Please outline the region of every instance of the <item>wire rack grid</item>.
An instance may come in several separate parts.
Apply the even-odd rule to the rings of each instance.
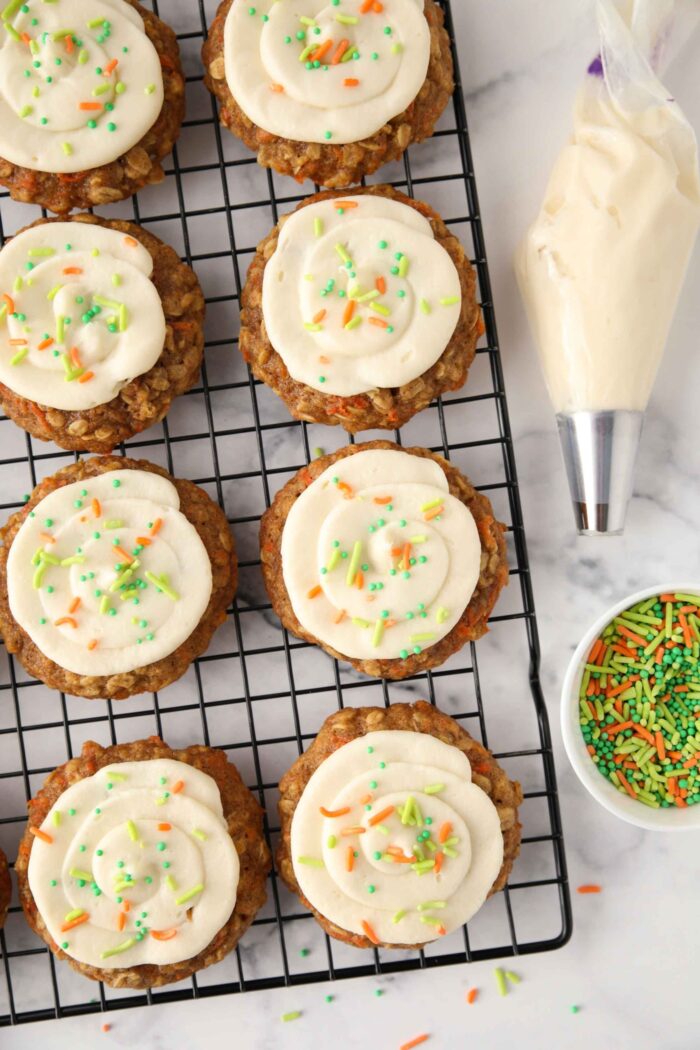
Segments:
[[[257,540],[258,519],[278,488],[324,446],[329,451],[346,443],[344,432],[291,421],[283,405],[249,374],[236,350],[239,295],[255,244],[304,194],[289,195],[295,184],[257,166],[254,158],[218,124],[216,106],[202,85],[199,50],[215,9],[211,0],[153,0],[153,8],[177,30],[188,80],[188,117],[163,183],[104,213],[133,219],[175,246],[200,276],[207,302],[206,360],[199,385],[176,403],[165,422],[121,446],[122,453],[151,459],[203,486],[225,509],[238,543],[241,575],[237,600],[209,650],[180,681],[162,692],[115,703],[84,700],[55,692],[29,678],[3,649],[0,659],[0,845],[12,859],[26,818],[26,803],[52,769],[79,751],[86,738],[110,744],[157,733],[175,747],[197,742],[224,748],[266,810],[266,833],[273,848],[277,837],[276,806],[278,778],[315,735],[324,717],[340,707],[428,698],[489,745],[508,772],[523,782],[523,847],[506,890],[490,900],[466,928],[419,952],[358,951],[328,939],[272,872],[267,903],[237,950],[227,959],[181,984],[156,992],[130,992],[92,984],[55,959],[29,930],[16,903],[0,936],[0,1026],[255,989],[417,969],[555,949],[567,942],[573,928],[548,719],[538,674],[540,652],[507,405],[457,55],[455,96],[432,141],[410,149],[402,162],[383,169],[372,182],[387,182],[432,203],[467,245],[477,272],[486,329],[465,393],[441,398],[394,436],[397,443],[422,444],[449,457],[488,494],[507,529],[512,584],[501,599],[486,640],[468,647],[439,669],[399,683],[369,680],[282,631],[261,585]],[[22,493],[74,457],[32,439],[4,417],[0,419],[0,508],[6,515],[22,504]],[[0,235],[4,238],[39,214],[0,192]],[[440,0],[451,39],[455,40],[449,0]]]

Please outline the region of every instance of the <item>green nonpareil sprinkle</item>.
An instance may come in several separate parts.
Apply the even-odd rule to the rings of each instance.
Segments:
[[[137,943],[136,938],[130,938],[115,947],[102,952],[100,958],[105,959],[124,952],[131,948],[131,947]]]
[[[325,866],[323,861],[319,859],[308,856],[297,856],[297,862],[303,865],[319,869],[324,868]]]
[[[204,884],[199,883],[174,900],[177,906],[181,905],[187,902],[202,892],[204,888]]]
[[[494,978],[495,976],[498,991],[501,996],[507,995],[508,990],[504,971],[500,967],[494,968]]]

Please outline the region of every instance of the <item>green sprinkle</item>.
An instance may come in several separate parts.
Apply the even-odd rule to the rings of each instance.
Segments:
[[[346,15],[340,14],[335,14],[335,21],[341,24],[346,25],[354,25],[358,24],[359,19],[355,16]]]
[[[384,316],[390,316],[391,312],[389,308],[382,304],[372,301],[370,304],[370,309]]]
[[[70,877],[79,881],[92,882],[93,878],[92,874],[81,869],[75,868],[71,868],[69,872]]]
[[[24,359],[27,355],[29,351],[29,347],[22,347],[10,360],[10,364],[13,366],[19,365]]]
[[[139,841],[139,836],[137,828],[133,820],[129,819],[126,823],[127,830],[131,841],[135,842]]]
[[[60,810],[54,810],[52,817],[52,821],[55,827],[60,826],[62,817]]]
[[[439,300],[441,306],[449,306],[454,305],[460,302],[460,296],[452,296],[450,297],[444,297]]]
[[[100,958],[105,959],[124,952],[131,948],[136,943],[136,938],[130,938],[115,947],[102,952]]]
[[[335,835],[329,835],[327,839],[327,847],[331,849],[335,848],[337,844],[337,839]]]
[[[436,783],[434,784],[428,785],[423,788],[423,792],[428,795],[437,794],[444,790],[445,785],[441,783]]]
[[[175,900],[175,904],[179,906],[187,902],[202,892],[205,886],[201,883],[187,891]]]
[[[322,219],[318,218],[314,218],[314,234],[317,238],[322,236],[324,231],[324,225]]]
[[[284,1022],[290,1022],[296,1020],[302,1016],[302,1012],[298,1010],[294,1011],[291,1011],[281,1015],[281,1020]]]
[[[362,541],[356,540],[353,546],[352,553],[346,576],[346,585],[349,587],[353,585],[360,565],[362,552]]]
[[[169,598],[173,601],[179,601],[180,597],[168,584],[162,575],[159,577],[148,571],[144,573],[146,579]]]
[[[207,841],[207,835],[202,830],[198,828],[194,828],[192,831],[192,835],[196,838],[201,841]]]
[[[498,991],[501,996],[507,995],[508,990],[504,971],[499,966],[493,970],[496,981]]]

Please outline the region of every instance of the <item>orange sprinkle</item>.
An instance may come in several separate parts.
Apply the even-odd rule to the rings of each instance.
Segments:
[[[71,360],[76,368],[81,368],[82,364],[80,360],[78,348],[74,346],[70,350],[69,355]]]
[[[625,790],[632,798],[637,799],[637,794],[633,787],[630,784],[622,772],[618,769],[617,775]]]
[[[97,647],[98,643],[97,639],[92,639],[87,645],[88,650],[92,651],[93,650]]]
[[[172,939],[177,935],[177,930],[174,928],[162,931],[151,930],[151,936],[158,941],[166,941]]]
[[[123,900],[122,905],[124,911],[128,913],[130,911],[131,903],[131,902],[127,900]]]
[[[97,498],[93,498],[91,502],[91,508],[95,517],[97,518],[101,516],[101,506],[100,502]]]
[[[667,602],[674,603],[676,600],[675,595],[671,594],[662,594],[659,598],[660,601],[665,603]]]
[[[118,914],[117,925],[117,930],[121,932],[125,928],[126,922],[126,913],[122,911]]]
[[[80,607],[81,603],[81,597],[76,596],[71,603],[69,607],[68,612],[72,614]]]
[[[349,499],[353,498],[354,494],[354,491],[350,485],[342,481],[337,484],[338,489],[342,491],[344,495],[344,498]]]
[[[387,818],[394,812],[395,808],[392,804],[371,817],[368,823],[371,827],[381,822]]]
[[[350,45],[349,39],[342,39],[339,43],[331,59],[331,64],[335,65],[339,63],[343,55]]]
[[[307,593],[307,598],[312,599],[316,598],[322,591],[321,585],[316,585],[310,589]]]
[[[316,324],[320,323],[325,317],[327,313],[326,309],[321,309],[312,319],[313,323]]]
[[[341,609],[338,613],[336,617],[334,619],[334,623],[338,624],[339,623],[344,619],[345,615],[346,615],[345,610]]]
[[[3,292],[2,297],[3,300],[7,305],[9,313],[15,313],[15,305],[13,300],[10,296]]]
[[[369,803],[372,799],[372,793],[368,793],[359,799],[359,805],[365,805]]]
[[[158,823],[158,830],[165,832],[172,830],[172,825],[166,822],[164,823]]]
[[[596,894],[602,892],[602,887],[597,884],[584,884],[577,887],[577,892],[580,894]]]
[[[445,842],[449,837],[452,831],[452,825],[449,821],[443,823],[439,829],[438,840],[441,844]]]
[[[373,4],[372,8],[373,12],[378,14],[383,12],[384,8],[383,4],[378,0],[373,0]]]
[[[178,780],[175,784],[172,789],[172,794],[176,794],[182,791],[184,787],[184,780]]]
[[[53,544],[56,542],[55,538],[49,534],[42,531],[39,535],[43,542]]]
[[[478,990],[475,986],[468,991],[466,998],[467,1002],[471,1005],[476,1001],[478,994]]]
[[[20,338],[15,338],[8,341],[10,346],[23,346],[27,345],[27,340]]]
[[[125,560],[130,564],[134,561],[134,558],[120,546],[116,545],[113,549],[115,553]]]
[[[638,681],[640,677],[639,675],[632,675],[618,686],[612,689],[608,690],[607,695],[608,698],[612,698],[620,694],[628,689],[632,683]]]
[[[130,236],[125,236],[124,242],[128,247],[135,248],[138,244],[137,240]]]
[[[282,84],[276,83],[270,83],[269,87],[272,92],[277,93],[284,93],[284,88]]]
[[[74,630],[78,626],[76,621],[73,617],[69,616],[64,616],[54,621],[54,626],[60,626],[66,624],[70,625]]]
[[[424,514],[424,520],[429,521],[438,516],[444,512],[444,505],[442,505],[433,508]]]
[[[347,806],[337,810],[333,811],[321,806],[320,808],[320,812],[324,817],[329,818],[336,818],[345,815],[351,811],[351,807]]]
[[[361,570],[357,572],[355,579],[355,585],[358,589],[362,589],[364,584],[364,576]]]
[[[429,1039],[428,1033],[424,1033],[401,1045],[400,1050],[413,1050],[413,1048],[424,1043]]]
[[[386,497],[374,497],[373,502],[378,505],[386,505],[391,503],[393,497],[388,496]]]
[[[356,78],[345,78],[343,82],[345,87],[355,87],[359,85],[360,81]]]
[[[375,288],[383,295],[386,291],[386,282],[384,276],[378,276],[375,281]]]
[[[62,270],[63,275],[79,275],[83,273],[83,269],[79,267],[67,267]]]
[[[31,39],[28,33],[24,32],[20,35],[21,40],[26,44],[29,45],[31,41]]]
[[[634,729],[635,734],[640,736],[647,741],[650,745],[655,745],[655,740],[653,735],[646,729],[638,724],[635,724]]]
[[[353,826],[351,827],[347,827],[341,830],[340,834],[344,836],[348,836],[357,834],[361,834],[365,833],[366,829],[360,826]]]
[[[104,1033],[108,1033],[111,1029],[111,1025],[108,1023],[103,1023],[101,1027],[101,1031]]]
[[[624,722],[606,726],[603,731],[607,733],[610,736],[629,728],[632,728],[634,724],[631,720]]]
[[[679,796],[674,799],[676,807],[683,808],[687,807],[687,802]]]
[[[672,795],[676,795],[678,792],[678,787],[677,782],[675,778],[669,778],[667,781],[667,786],[669,791]]]
[[[343,326],[344,326],[351,321],[354,315],[356,307],[356,300],[350,300],[346,305],[345,309],[343,313],[342,322]]]
[[[380,942],[375,932],[370,924],[366,920],[362,920],[361,925],[364,932],[368,938],[373,944],[378,945]]]
[[[435,865],[433,870],[435,874],[439,874],[441,870],[444,860],[444,853],[441,851],[435,855]]]
[[[683,613],[679,612],[678,617],[683,633],[684,641],[687,648],[692,648],[692,638],[688,622],[686,617]],[[676,691],[680,691],[678,688]]]
[[[408,570],[410,563],[410,557],[411,545],[410,543],[406,543],[403,548],[402,555],[403,560],[402,563],[404,570]]]
[[[49,337],[49,338],[43,340],[38,344],[37,349],[41,351],[46,349],[51,346],[54,342],[53,338]]]
[[[350,210],[354,209],[358,207],[358,203],[353,201],[340,200],[336,200],[335,205],[336,208],[341,208],[344,210]]]
[[[79,110],[84,111],[98,111],[102,109],[102,104],[98,102],[88,101],[80,102],[78,105]]]
[[[319,363],[323,364],[327,364],[330,363],[330,359],[326,356],[321,354],[318,358]]]
[[[633,642],[637,646],[645,647],[646,641],[636,634],[622,625],[619,624],[618,631]]]
[[[53,837],[47,833],[36,827],[30,827],[29,830],[31,834],[38,838],[42,841],[48,844],[53,844]]]
[[[700,753],[696,753],[695,755],[683,763],[683,767],[687,769],[693,768],[700,760]]]
[[[352,846],[348,846],[346,852],[346,869],[348,872],[352,872],[354,867],[354,851]]]
[[[89,921],[90,916],[86,911],[84,914],[70,921],[63,924],[60,928],[61,932],[65,932],[86,922]]]
[[[666,754],[663,736],[660,731],[655,731],[654,737],[658,755],[660,760],[662,761],[666,758]]]
[[[309,55],[309,59],[314,62],[321,59],[330,51],[333,46],[333,42],[332,39],[328,39]]]
[[[141,536],[136,538],[137,544],[144,546],[148,546],[152,544],[152,540],[146,537]]]
[[[373,317],[369,317],[369,323],[380,328],[387,329],[389,326],[387,322],[379,318]]]
[[[150,530],[150,535],[156,535],[159,531],[162,525],[162,519],[158,518],[154,521],[152,528]]]
[[[364,0],[360,8],[360,13],[365,14],[372,10],[372,5],[373,7],[374,0]]]
[[[74,49],[74,45],[73,40],[71,35],[67,35],[64,39],[65,48],[67,53],[70,54]]]

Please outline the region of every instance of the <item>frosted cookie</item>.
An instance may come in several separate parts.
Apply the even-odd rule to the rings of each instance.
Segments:
[[[7,859],[3,851],[0,848],[0,929],[4,926],[10,903],[12,890],[9,869]]]
[[[22,510],[12,515],[0,535],[0,626],[7,650],[16,655],[28,672],[51,687],[83,697],[121,699],[137,693],[159,690],[179,678],[207,647],[216,628],[223,623],[235,590],[237,567],[234,545],[225,514],[201,489],[189,481],[172,478],[164,469],[151,463],[115,457],[98,457],[78,462],[41,481]]]
[[[422,700],[414,705],[398,704],[385,708],[348,708],[330,716],[307,751],[294,764],[280,782],[281,839],[277,859],[281,876],[330,935],[358,947],[420,947],[456,930],[473,917],[488,896],[504,887],[519,849],[521,829],[517,819],[522,792],[485,749],[453,720]]]
[[[83,745],[82,754],[54,770],[29,805],[29,818],[16,865],[21,903],[28,922],[58,959],[66,959],[74,969],[88,977],[121,988],[150,988],[178,981],[218,961],[233,950],[266,899],[265,882],[271,859],[262,833],[263,812],[223,752],[202,745],[173,750],[157,737],[104,748],[90,741]]]
[[[460,243],[432,208],[385,185],[348,194],[320,193],[303,202],[262,241],[250,266],[242,297],[240,349],[255,375],[281,396],[296,419],[343,426],[348,432],[401,426],[443,392],[463,386],[483,328],[475,293],[476,277]]]
[[[0,404],[8,416],[34,436],[68,449],[108,453],[120,442],[162,420],[174,399],[196,383],[203,354],[204,298],[196,276],[173,249],[142,228],[127,222],[80,215],[67,220],[41,220],[19,232],[0,250]]]
[[[220,101],[220,121],[257,154],[259,164],[302,181],[308,179],[329,187],[348,187],[389,161],[399,159],[409,145],[430,137],[454,90],[452,58],[442,10],[433,0],[306,0],[296,5],[263,0],[251,6],[247,0],[222,0],[203,48],[206,86]]]
[[[170,151],[179,134],[184,112],[184,81],[176,37],[171,28],[134,0],[9,0],[2,12],[4,33],[0,36],[0,181],[17,201],[38,204],[56,213],[120,201],[148,184],[161,181],[164,175],[160,162]]]
[[[286,629],[373,677],[400,679],[439,665],[468,642],[485,634],[489,615],[508,576],[503,526],[494,519],[491,505],[458,470],[441,457],[421,448],[403,449],[391,442],[375,441],[342,449],[303,468],[278,493],[261,521],[261,556],[264,581],[274,609]]]

